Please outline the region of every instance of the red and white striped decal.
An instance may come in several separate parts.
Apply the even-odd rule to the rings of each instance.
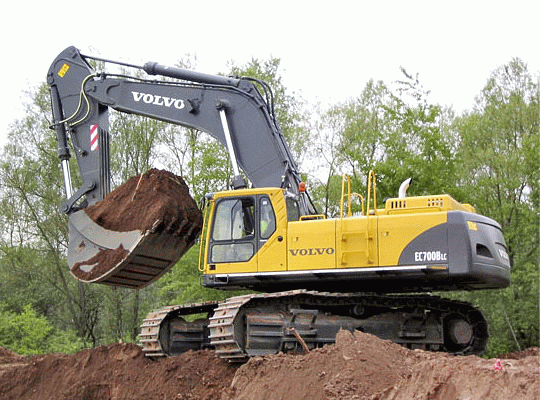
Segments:
[[[99,150],[98,149],[98,125],[96,124],[94,124],[90,126],[90,145],[91,151]]]

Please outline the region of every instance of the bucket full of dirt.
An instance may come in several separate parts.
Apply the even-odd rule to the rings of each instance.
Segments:
[[[81,281],[136,288],[144,287],[158,278],[170,269],[195,242],[202,229],[202,215],[195,202],[189,194],[189,189],[182,178],[167,171],[152,169],[141,175],[133,177],[106,196],[103,200],[84,209],[72,213],[69,217],[69,236],[68,263],[72,274]]]

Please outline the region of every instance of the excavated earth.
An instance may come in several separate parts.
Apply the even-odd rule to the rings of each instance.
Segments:
[[[121,232],[135,230],[143,231],[154,229],[181,234],[184,228],[182,222],[187,221],[198,225],[202,224],[200,211],[189,193],[189,188],[183,178],[168,171],[153,168],[143,174],[131,177],[123,184],[111,192],[101,201],[85,209],[86,214],[101,226],[109,230]],[[158,221],[159,227],[155,226]]]
[[[540,348],[534,348],[488,360],[473,356],[464,357],[407,349],[365,333],[340,331],[335,344],[300,355],[280,354],[253,358],[244,365],[236,366],[219,359],[213,351],[191,351],[179,356],[153,360],[145,358],[138,346],[131,344],[113,344],[83,351],[74,355],[52,354],[41,356],[19,356],[6,349],[0,348],[0,399],[81,399],[85,400],[156,399],[171,399],[270,400],[275,399],[412,400],[540,399]]]

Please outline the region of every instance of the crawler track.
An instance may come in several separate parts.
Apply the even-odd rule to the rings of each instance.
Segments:
[[[150,313],[142,327],[141,341],[148,356],[161,356],[192,348],[214,348],[221,357],[232,362],[245,362],[249,357],[283,351],[302,351],[298,334],[310,349],[334,342],[338,329],[361,330],[403,345],[407,347],[465,355],[485,353],[488,337],[487,324],[481,312],[467,303],[428,295],[386,296],[367,294],[349,294],[316,292],[304,290],[248,295],[232,297],[224,301],[167,307]],[[208,319],[202,322],[186,323],[182,316],[202,312],[208,313]]]
[[[209,302],[170,306],[165,307],[150,312],[143,321],[139,342],[145,355],[149,357],[159,357],[177,354],[190,349],[201,349],[209,346],[207,330],[209,325],[207,320],[191,322],[186,322],[183,317],[194,314],[211,314],[218,305],[218,302],[209,301]]]

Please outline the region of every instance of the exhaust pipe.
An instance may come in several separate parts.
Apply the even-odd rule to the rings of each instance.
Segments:
[[[398,194],[398,198],[405,198],[407,195],[407,191],[412,181],[412,178],[409,178],[405,180],[400,186]]]

